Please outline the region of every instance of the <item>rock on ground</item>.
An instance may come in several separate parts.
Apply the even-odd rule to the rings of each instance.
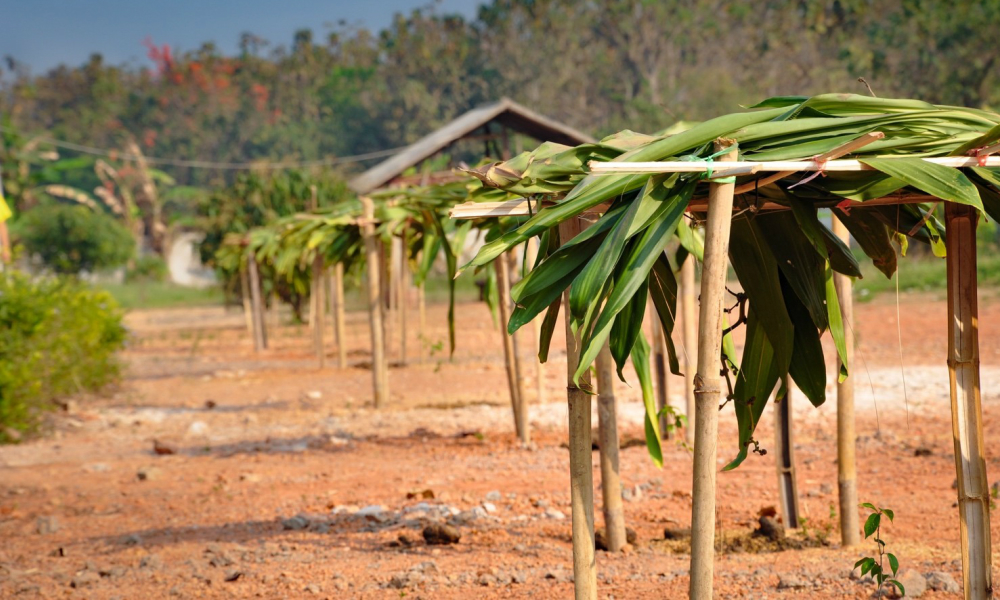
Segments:
[[[439,524],[435,523],[427,526],[423,529],[423,536],[426,542],[430,545],[440,545],[457,544],[462,536],[457,528],[444,524]]]
[[[934,571],[927,574],[926,579],[927,585],[931,590],[952,593],[961,593],[961,587],[957,581],[949,573],[940,571]]]

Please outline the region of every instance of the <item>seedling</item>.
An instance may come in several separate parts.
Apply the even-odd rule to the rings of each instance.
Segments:
[[[864,557],[855,563],[855,568],[860,567],[862,576],[870,573],[877,585],[877,592],[881,592],[884,582],[895,586],[904,597],[906,593],[904,586],[895,578],[899,567],[898,560],[894,554],[886,552],[886,544],[881,535],[881,519],[884,514],[892,522],[894,518],[894,512],[890,509],[877,507],[869,502],[859,505],[872,511],[864,523],[865,540],[872,536],[876,545],[877,557]],[[884,561],[887,557],[891,573],[891,577],[884,571]]]

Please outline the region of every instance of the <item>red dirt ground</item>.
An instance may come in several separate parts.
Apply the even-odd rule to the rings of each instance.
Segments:
[[[52,418],[50,435],[0,451],[0,598],[473,598],[569,598],[572,594],[569,525],[569,499],[565,429],[563,344],[557,338],[544,379],[548,402],[536,404],[534,368],[527,374],[535,441],[531,449],[519,448],[512,434],[499,335],[481,304],[459,305],[459,348],[452,363],[440,351],[418,364],[414,314],[410,314],[410,364],[391,369],[391,406],[372,409],[365,314],[349,314],[350,369],[317,369],[305,327],[283,326],[272,337],[272,349],[255,356],[240,315],[215,309],[134,312],[127,319],[135,337],[125,355],[129,373],[120,388],[101,397],[84,399]],[[901,347],[898,343],[894,297],[857,305],[859,499],[895,509],[896,521],[883,534],[905,570],[944,571],[960,581],[960,552],[946,368],[945,306],[937,296],[904,296]],[[817,410],[796,399],[796,453],[799,488],[810,540],[827,539],[827,545],[797,551],[721,554],[716,563],[717,597],[868,598],[874,587],[849,578],[852,564],[871,547],[840,548],[836,524],[835,404],[831,385],[828,403]],[[662,543],[664,527],[686,527],[690,521],[690,453],[679,444],[669,444],[663,469],[655,468],[642,445],[621,451],[627,524],[638,532],[638,542],[627,554],[598,553],[600,598],[686,597],[688,558]],[[733,535],[751,532],[759,510],[778,502],[773,452],[719,475],[718,526]],[[1000,302],[982,298],[983,405],[990,473],[996,475],[1000,424]],[[427,546],[421,538],[422,524],[457,513],[462,539],[456,546]],[[641,438],[641,406],[631,373],[632,387],[619,386],[622,439]],[[735,450],[735,422],[728,408],[721,415],[720,467]],[[431,307],[429,342],[446,339],[443,307]],[[758,433],[763,448],[772,445],[773,427],[768,411]],[[176,451],[171,456],[153,453],[154,439]],[[365,518],[355,512],[379,504],[383,512]],[[681,380],[671,379],[671,393],[679,403]],[[959,597],[929,590],[927,598]],[[399,546],[401,534],[413,543]]]

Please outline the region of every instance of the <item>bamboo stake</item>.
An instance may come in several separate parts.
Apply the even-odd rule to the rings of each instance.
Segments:
[[[775,455],[778,479],[779,497],[783,519],[786,527],[791,529],[798,528],[800,513],[794,459],[794,445],[793,435],[791,378],[786,376],[785,385],[787,392],[784,399],[778,400],[774,403],[775,421]]]
[[[255,352],[259,352],[267,347],[267,339],[265,327],[259,276],[258,268],[254,254],[250,253],[247,259],[248,264],[249,280],[251,297]]]
[[[990,492],[987,479],[984,447],[979,370],[976,234],[978,214],[974,208],[949,202],[945,206],[947,241],[947,281],[949,325],[949,366],[955,461],[957,475],[964,590],[966,599],[991,598],[992,589],[990,521]]]
[[[499,300],[500,334],[502,338],[509,391],[516,433],[522,444],[530,443],[530,434],[527,430],[523,387],[518,370],[516,351],[513,336],[507,334],[506,326],[510,317],[511,303],[510,297],[509,264],[509,255],[505,253],[498,257],[494,264],[497,277],[497,283]]]
[[[619,440],[614,389],[615,368],[608,345],[606,342],[596,360],[598,383],[598,393],[599,442],[603,509],[608,551],[620,552],[627,542],[622,499],[622,491],[619,467]]]
[[[690,577],[690,597],[697,600],[710,600],[713,594],[716,466],[718,422],[718,405],[720,394],[720,369],[722,318],[734,185],[730,183],[713,183],[710,188],[710,198],[705,227],[706,234],[701,289],[701,302],[699,324],[698,369],[694,383],[696,402],[696,420],[694,450],[692,528],[692,547]],[[732,151],[718,158],[719,162],[735,161],[738,152],[735,147]],[[717,139],[714,145],[717,151],[734,144],[729,140]]]
[[[310,295],[308,320],[309,326],[314,332],[314,349],[318,350],[316,343],[317,338],[315,332],[317,325],[317,312],[323,309],[318,305],[317,301],[319,297],[318,288],[320,284],[318,280],[315,260],[314,260],[310,285]],[[318,204],[317,189],[317,185],[310,185],[310,199],[307,203],[307,209],[310,211],[316,211]]]
[[[545,364],[538,360],[536,351],[536,359],[534,362],[536,366],[536,404],[541,404],[545,402],[546,396]],[[534,265],[539,250],[537,238],[531,238],[528,242],[526,249],[528,253],[527,259],[528,263]],[[537,350],[540,342],[541,330],[541,321],[538,319],[532,319],[533,332]],[[519,141],[521,137],[517,136],[514,138]]]
[[[655,312],[652,308],[652,302],[647,302],[651,315],[650,321],[652,332],[652,354],[654,385],[654,391],[659,419],[659,424],[661,439],[667,441],[670,437],[667,426],[668,420],[663,410],[668,404],[668,394],[667,373],[665,355],[665,345],[663,329]]]
[[[418,288],[418,302],[419,320],[418,325],[419,353],[420,362],[424,362],[426,358],[427,337],[426,336],[426,312],[425,289],[425,282],[421,282]]]
[[[250,295],[250,289],[247,270],[242,268],[239,270],[241,289],[241,296],[243,309],[247,330],[253,337],[254,333],[254,323],[252,311],[252,305]]]
[[[333,288],[332,293],[335,332],[338,354],[338,367],[342,369],[347,367],[347,354],[345,324],[344,275],[343,263],[336,263],[334,270],[334,275],[332,281]]]
[[[366,276],[367,280],[372,351],[372,362],[374,405],[376,409],[385,405],[388,398],[387,366],[385,360],[382,295],[380,288],[380,252],[378,242],[375,238],[374,217],[374,206],[370,198],[362,197],[361,201],[363,206],[365,222],[361,229],[364,240],[367,262]]]
[[[321,369],[325,367],[325,354],[324,339],[325,287],[323,284],[323,258],[317,253],[313,261],[312,268],[313,290],[314,298],[312,302],[313,309],[313,334],[314,348],[318,362],[318,367]]]
[[[407,364],[407,306],[410,275],[405,254],[406,249],[401,238],[399,241],[399,257],[397,279],[398,283],[397,288],[397,297],[396,301],[400,322],[400,360],[403,365]]]
[[[681,267],[681,286],[680,293],[682,328],[684,351],[684,373],[687,426],[685,433],[686,440],[689,445],[694,444],[695,421],[696,415],[694,387],[694,380],[696,365],[696,357],[697,339],[695,313],[696,300],[695,277],[695,263],[696,259],[693,255],[689,255]]]
[[[580,338],[572,330],[569,317],[564,313],[567,353],[567,383],[572,529],[575,600],[597,600],[594,529],[592,444],[591,433],[591,397],[573,382],[573,376],[579,363],[580,351]],[[570,219],[559,224],[560,238],[564,244],[581,232],[584,223],[579,219]],[[590,387],[589,370],[580,377],[580,385]],[[563,295],[563,307],[569,307],[568,290]]]
[[[856,448],[854,389],[852,376],[848,376],[844,381],[838,381],[837,390],[838,468],[838,482],[842,547],[860,544],[860,533],[855,452]],[[833,276],[844,324],[847,363],[850,368],[854,369],[854,333],[852,281],[849,276],[834,272]],[[832,232],[847,244],[850,242],[850,236],[844,224],[834,215],[832,221]],[[840,372],[841,364],[839,354],[837,360],[837,372]]]

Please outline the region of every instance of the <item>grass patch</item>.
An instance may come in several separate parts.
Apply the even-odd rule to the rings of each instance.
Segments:
[[[103,283],[95,286],[110,293],[121,306],[128,310],[135,309],[164,308],[221,305],[224,299],[222,288],[215,286],[201,289],[185,287],[169,282],[142,281],[119,284],[109,283]]]
[[[889,280],[874,267],[870,260],[861,260],[863,278],[855,282],[855,293],[859,300],[868,301],[883,293],[896,293],[896,278],[899,278],[899,292],[944,292],[946,288],[946,259],[931,256],[909,257],[899,257],[897,273]],[[995,247],[985,247],[981,245],[978,254],[978,269],[979,284],[981,288],[1000,287],[1000,254]]]

